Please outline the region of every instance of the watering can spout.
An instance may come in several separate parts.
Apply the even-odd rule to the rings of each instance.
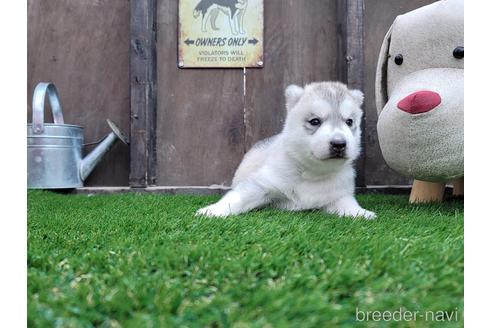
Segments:
[[[95,167],[101,160],[102,158],[119,139],[124,143],[128,145],[128,141],[126,137],[114,123],[108,119],[107,122],[112,130],[112,132],[105,137],[90,153],[85,156],[80,163],[79,172],[81,180],[84,181],[88,177]]]

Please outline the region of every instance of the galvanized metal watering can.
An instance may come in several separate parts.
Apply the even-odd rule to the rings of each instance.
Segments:
[[[57,90],[52,83],[38,83],[34,91],[32,109],[33,115],[32,124],[27,124],[27,182],[28,188],[43,189],[61,189],[82,187],[84,181],[89,175],[105,154],[118,139],[128,145],[126,137],[113,122],[107,120],[112,132],[103,139],[86,157],[82,158],[83,138],[83,127],[64,123],[62,110]],[[46,93],[48,96],[52,111],[54,123],[44,123],[44,106]]]

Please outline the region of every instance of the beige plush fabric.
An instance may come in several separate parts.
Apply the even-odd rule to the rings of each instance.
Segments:
[[[397,17],[384,39],[379,58],[376,79],[376,103],[379,116],[378,121],[378,135],[383,156],[390,167],[403,175],[425,181],[448,181],[464,175],[464,143],[463,120],[464,98],[463,92],[464,84],[464,59],[458,59],[453,56],[453,50],[459,46],[464,46],[463,0],[442,0]],[[418,114],[411,114],[400,110],[397,106],[398,102],[409,94],[424,90],[433,91],[440,95],[441,103],[430,111]],[[403,57],[403,64],[397,65],[394,59],[400,53]]]

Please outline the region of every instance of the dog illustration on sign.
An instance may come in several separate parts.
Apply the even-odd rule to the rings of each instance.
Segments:
[[[220,30],[216,25],[216,21],[220,13],[225,14],[228,18],[228,19],[232,35],[245,34],[246,32],[244,28],[244,17],[248,2],[248,0],[200,0],[194,10],[193,17],[198,18],[201,13],[202,18],[201,27],[202,32],[207,32],[207,25],[209,21],[213,30]]]

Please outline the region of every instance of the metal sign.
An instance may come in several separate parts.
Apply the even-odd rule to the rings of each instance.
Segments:
[[[178,66],[182,68],[203,67],[263,67],[263,0],[179,0],[179,7]]]

